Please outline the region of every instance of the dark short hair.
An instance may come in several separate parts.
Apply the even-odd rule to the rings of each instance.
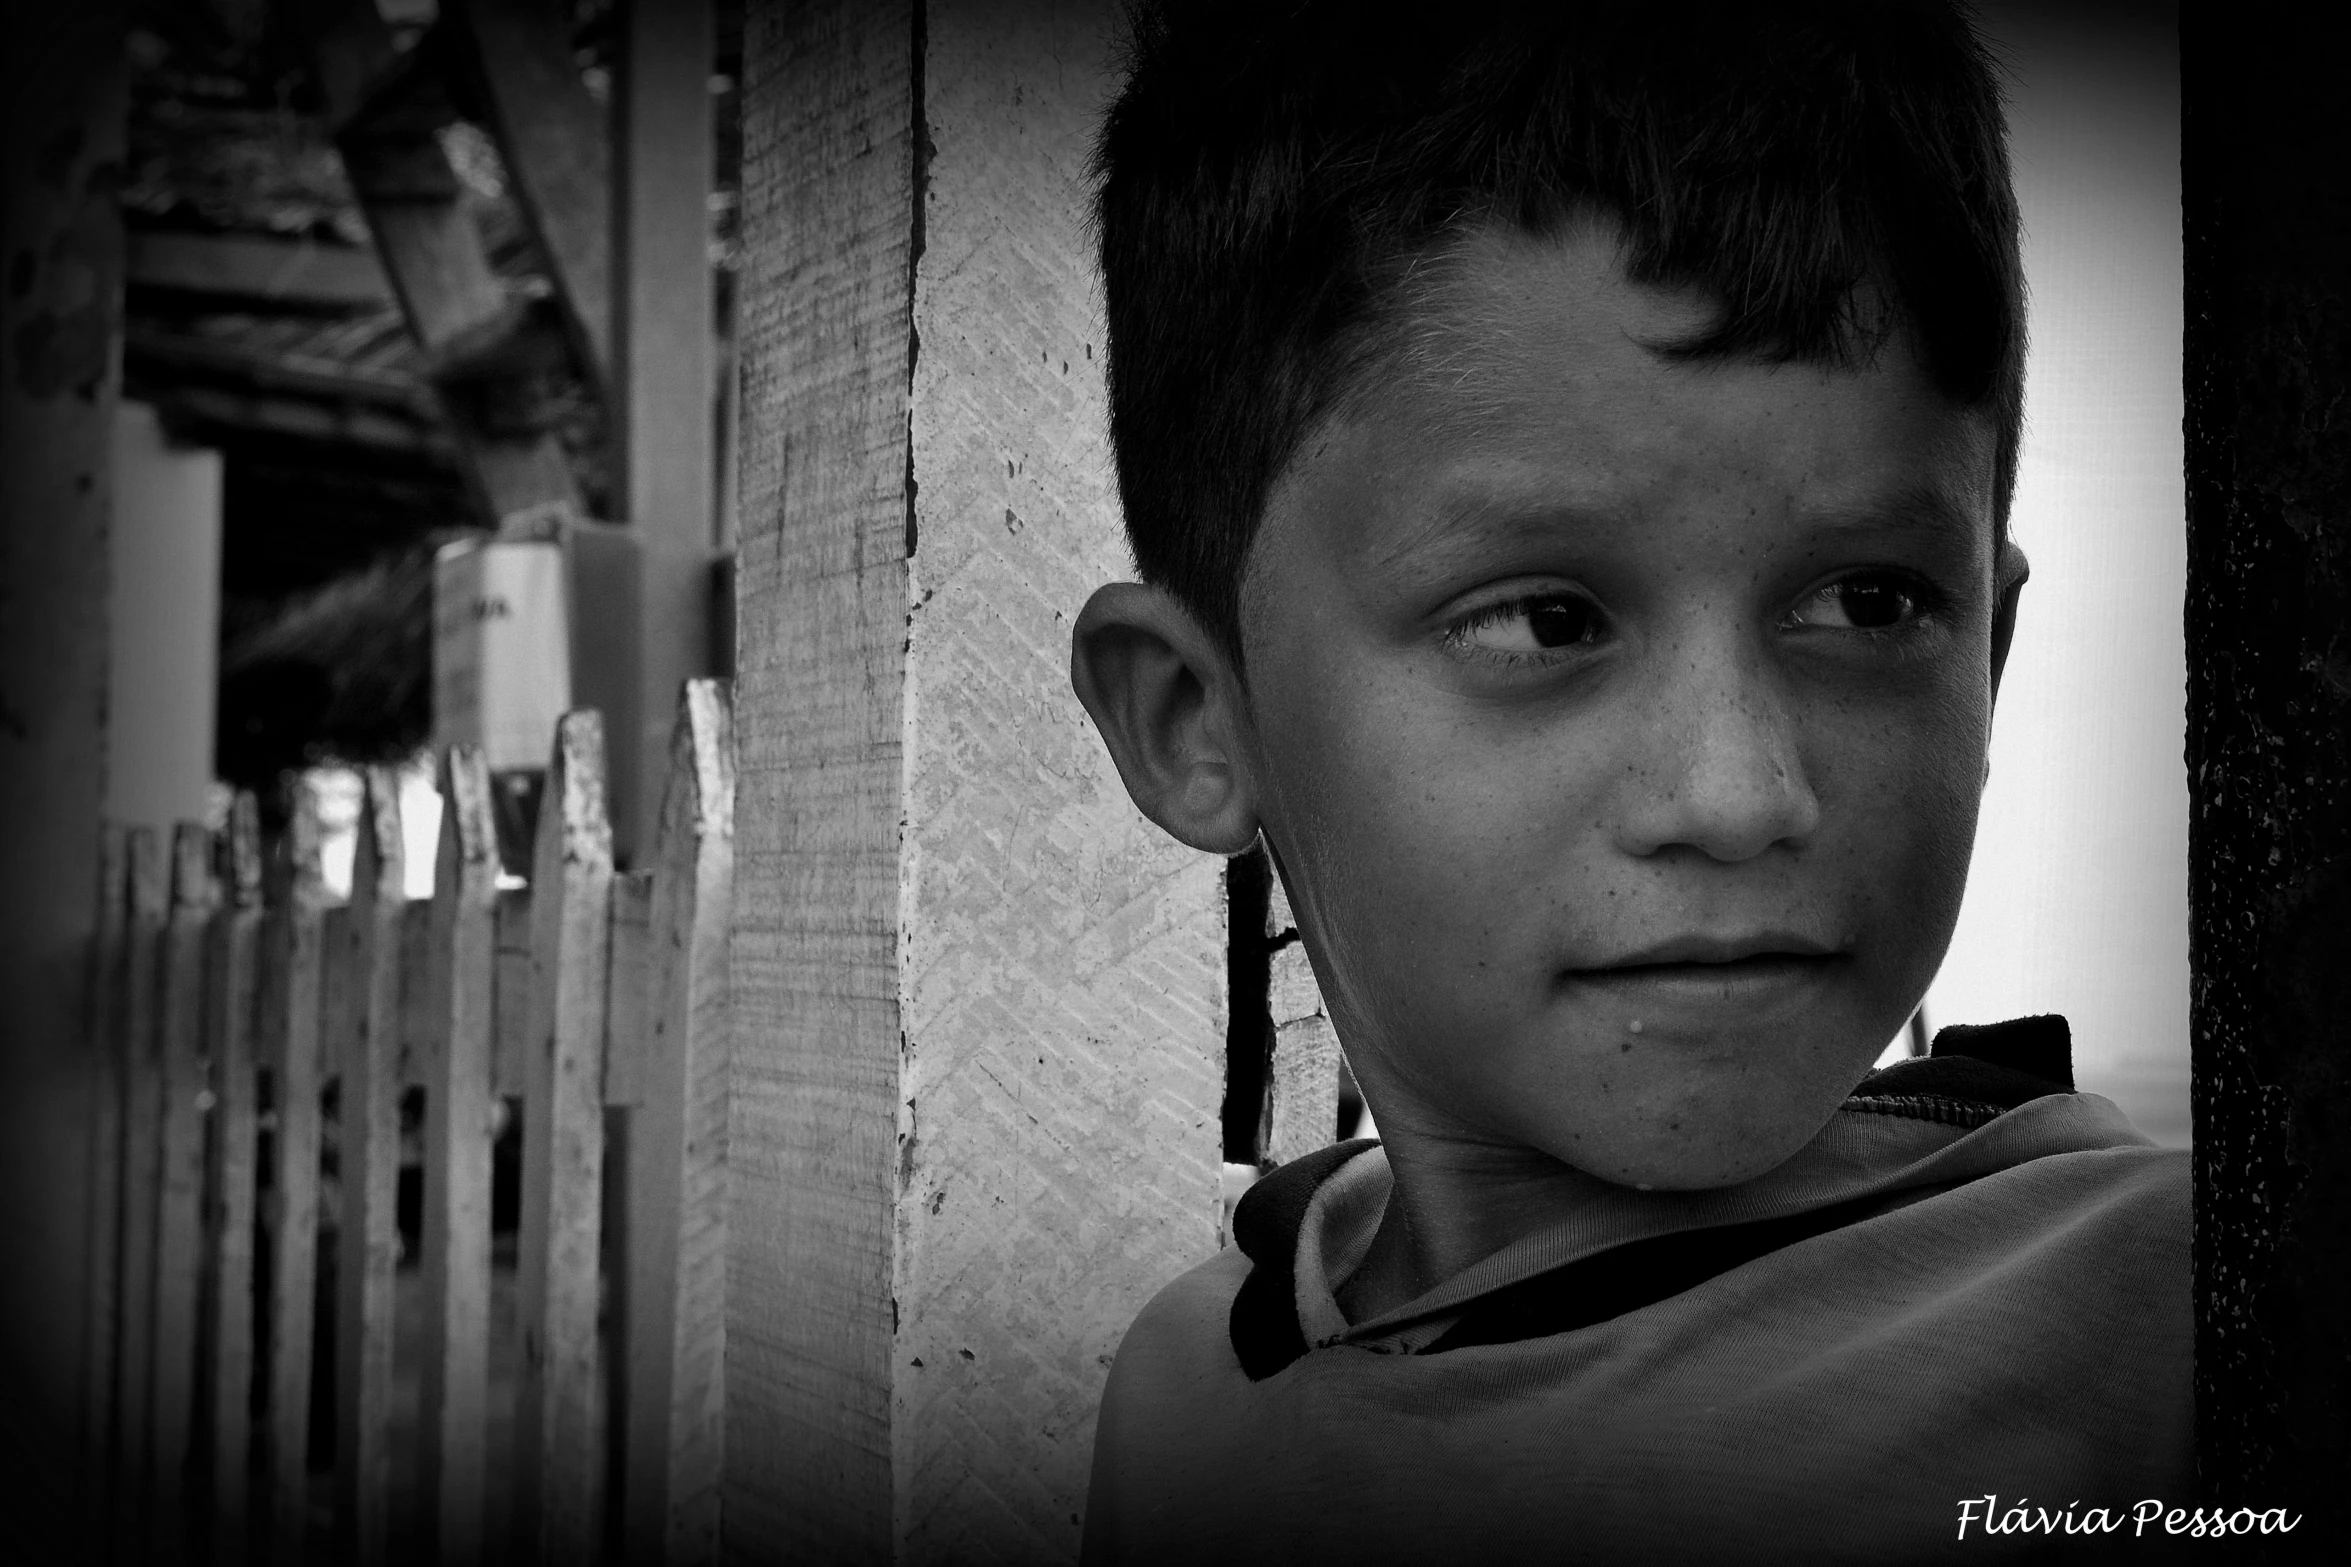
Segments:
[[[1666,351],[1678,358],[1862,364],[1900,327],[1941,394],[1997,423],[1996,516],[2005,529],[2021,420],[2025,328],[2017,220],[1998,74],[1964,10],[1950,0],[1431,0],[1408,6],[1334,0],[1146,0],[1130,11],[1126,83],[1103,123],[1095,154],[1097,228],[1107,308],[1110,421],[1128,533],[1143,577],[1172,591],[1239,656],[1239,586],[1267,493],[1308,429],[1362,382],[1398,309],[1403,266],[1480,224],[1502,222],[1539,235],[1593,211],[1620,225],[1628,276],[1643,283],[1700,287],[1720,304],[1709,328]]]

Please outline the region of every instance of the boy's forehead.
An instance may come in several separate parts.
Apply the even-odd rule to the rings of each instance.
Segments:
[[[1855,530],[1989,533],[1996,433],[1989,411],[1960,409],[1935,390],[1897,333],[1866,363],[1850,368],[1742,359],[1688,363],[1665,351],[1709,322],[1712,304],[1696,291],[1653,288],[1624,277],[1613,231],[1594,223],[1552,238],[1495,230],[1474,235],[1406,280],[1354,393],[1308,439],[1269,497],[1268,522],[1301,504],[1334,506],[1353,517],[1352,542],[1374,565],[1541,532],[1595,535],[1643,525],[1661,506],[1737,503],[1826,539]]]

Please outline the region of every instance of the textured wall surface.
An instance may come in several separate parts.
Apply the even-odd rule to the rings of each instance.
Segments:
[[[2189,770],[2195,802],[2191,836],[2195,1112],[2197,1121],[2200,1459],[2209,1491],[2232,1504],[2291,1506],[2310,1515],[2292,1544],[2312,1553],[2351,1542],[2341,1480],[2351,1468],[2351,1363],[2342,1336],[2351,1312],[2351,785],[2351,193],[2351,120],[2321,14],[2269,0],[2249,6],[2187,5],[2182,28],[2189,516]]]
[[[1137,815],[1067,681],[1069,627],[1092,587],[1129,573],[1108,449],[1094,265],[1082,225],[1084,161],[1106,91],[1110,5],[1061,3],[930,5],[923,101],[931,150],[916,287],[912,431],[916,490],[906,737],[908,818],[902,914],[906,1038],[895,1292],[903,1307],[892,1398],[905,1561],[1047,1561],[1074,1556],[1097,1399],[1117,1339],[1152,1291],[1215,1248],[1224,980],[1218,861],[1178,846]]]
[[[1075,1557],[1096,1404],[1117,1339],[1150,1293],[1215,1248],[1225,978],[1219,863],[1166,841],[1136,815],[1067,683],[1069,624],[1092,586],[1127,573],[1105,427],[1096,287],[1083,225],[1083,160],[1105,93],[1112,6],[1036,3],[755,7],[747,52],[745,464],[741,506],[736,1040],[726,1548],[737,1559],[1051,1562]]]

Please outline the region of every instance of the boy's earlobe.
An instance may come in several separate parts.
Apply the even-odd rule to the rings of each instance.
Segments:
[[[2011,540],[2003,540],[1995,570],[1995,618],[1992,626],[1991,649],[1991,679],[1993,692],[1996,697],[2013,636],[2022,589],[2030,576],[2029,562],[2021,548]]]
[[[1258,828],[1253,787],[1242,750],[1246,719],[1241,707],[1238,673],[1214,638],[1172,594],[1141,583],[1104,585],[1091,596],[1072,630],[1071,685],[1101,734],[1132,800],[1144,814],[1180,841],[1199,849],[1231,856],[1253,844]]]

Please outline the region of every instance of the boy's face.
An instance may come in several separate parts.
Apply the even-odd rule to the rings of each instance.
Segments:
[[[1989,419],[1943,401],[1896,340],[1863,371],[1754,363],[1676,364],[1644,345],[1681,339],[1708,319],[1704,301],[1626,283],[1604,227],[1555,241],[1489,232],[1464,249],[1407,367],[1312,434],[1272,492],[1243,589],[1247,709],[1235,735],[1236,769],[1282,862],[1337,1025],[1390,1144],[1473,1160],[1538,1152],[1614,1181],[1684,1189],[1747,1180],[1800,1148],[1900,1027],[1941,960],[1960,904],[1986,758],[1995,674],[1994,439]]]

